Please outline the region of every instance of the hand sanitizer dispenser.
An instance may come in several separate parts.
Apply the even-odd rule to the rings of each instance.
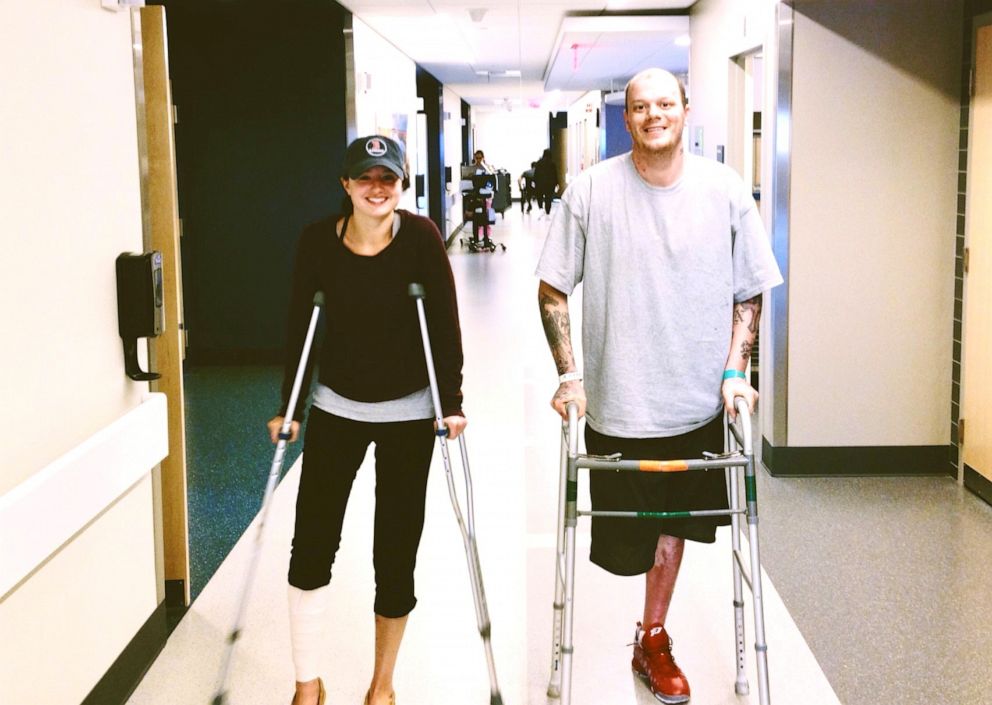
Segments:
[[[127,253],[119,255],[116,262],[119,332],[123,344],[126,374],[134,381],[148,381],[160,378],[160,374],[142,371],[137,356],[137,339],[158,336],[164,329],[163,300],[162,254],[156,251],[141,254]]]

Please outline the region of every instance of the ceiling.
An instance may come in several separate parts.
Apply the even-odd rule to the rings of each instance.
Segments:
[[[511,110],[518,107],[564,109],[574,93],[594,89],[622,89],[625,80],[644,67],[658,66],[683,74],[688,67],[688,9],[696,0],[502,0],[338,0],[343,6],[473,106],[483,109]]]

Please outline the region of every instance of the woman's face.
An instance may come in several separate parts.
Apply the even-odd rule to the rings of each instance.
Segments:
[[[352,200],[355,212],[376,217],[380,217],[388,215],[394,211],[398,205],[402,192],[402,183],[400,177],[390,170],[381,166],[376,166],[370,168],[355,179],[342,179],[343,188]]]

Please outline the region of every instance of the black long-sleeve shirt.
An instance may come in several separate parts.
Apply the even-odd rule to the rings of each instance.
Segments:
[[[438,229],[431,220],[399,209],[400,227],[391,242],[375,256],[353,254],[339,239],[335,227],[339,215],[308,225],[300,236],[293,275],[288,323],[286,363],[282,389],[281,416],[286,414],[290,394],[311,315],[315,291],[322,290],[325,296],[324,314],[325,334],[317,379],[343,397],[365,403],[401,398],[429,385],[415,300],[408,294],[409,283],[421,283],[426,290],[425,307],[443,415],[461,414],[462,350],[454,282],[445,248]],[[294,417],[302,420],[310,386],[314,360],[311,354]]]

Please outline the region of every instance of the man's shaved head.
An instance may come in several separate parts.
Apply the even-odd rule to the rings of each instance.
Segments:
[[[686,98],[685,89],[684,85],[680,79],[670,72],[659,68],[648,68],[638,73],[627,82],[625,89],[625,110],[629,110],[629,105],[631,86],[640,80],[651,77],[668,77],[676,83],[678,87],[681,101],[684,108],[688,105]]]

